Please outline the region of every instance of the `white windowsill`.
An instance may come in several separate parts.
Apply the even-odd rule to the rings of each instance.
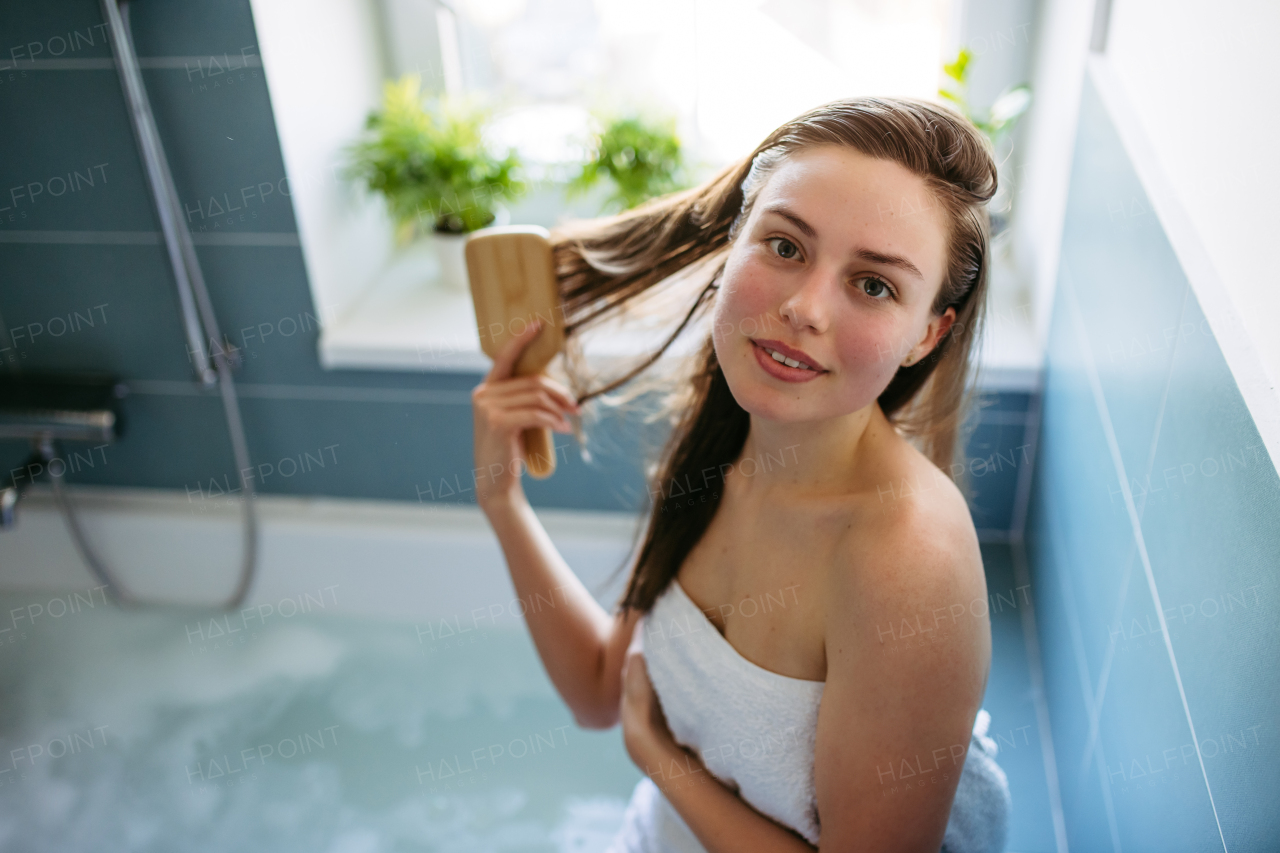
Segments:
[[[427,241],[397,252],[377,281],[352,309],[322,330],[318,346],[321,365],[327,369],[374,369],[419,372],[487,372],[493,363],[481,348],[470,291],[450,291],[439,284],[433,249]],[[635,317],[615,320],[591,329],[584,337],[584,354],[593,370],[634,363],[637,357],[654,351],[671,330],[664,325],[648,324]],[[694,350],[701,339],[686,330],[668,351],[672,355],[684,355]]]
[[[444,290],[436,281],[434,256],[429,242],[399,252],[379,279],[349,312],[323,329],[319,341],[320,362],[325,369],[341,369],[485,373],[493,363],[481,350],[470,293]],[[995,288],[982,351],[981,385],[985,391],[1030,391],[1036,388],[1042,359],[1027,306],[1003,306],[999,294],[1008,289]],[[585,353],[593,369],[630,362],[658,347],[663,329],[649,329],[635,319],[593,331],[585,341]],[[702,338],[686,331],[670,349],[672,355],[689,353]]]
[[[481,351],[470,294],[444,290],[436,280],[436,268],[431,243],[423,243],[397,253],[381,276],[347,313],[323,329],[319,341],[320,363],[326,369],[371,369],[436,372],[466,372],[487,371],[492,361]]]

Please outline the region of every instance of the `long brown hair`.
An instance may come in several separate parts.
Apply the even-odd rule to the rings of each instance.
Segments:
[[[983,319],[989,260],[989,223],[985,203],[996,193],[997,173],[987,140],[969,121],[945,107],[909,98],[859,98],[832,102],[809,111],[776,129],[748,156],[695,188],[665,196],[613,217],[570,223],[553,231],[553,245],[565,321],[566,343],[564,369],[579,403],[608,393],[654,365],[683,331],[704,314],[716,292],[725,254],[769,174],[787,157],[806,147],[828,145],[847,145],[869,156],[897,163],[923,179],[946,214],[949,225],[947,271],[932,309],[937,316],[954,306],[957,320],[926,358],[899,369],[877,401],[886,417],[942,470],[950,473],[963,418],[972,398],[971,357]],[[708,488],[706,471],[722,472],[740,456],[748,433],[750,419],[731,394],[708,334],[693,361],[692,372],[669,393],[662,411],[673,426],[657,464],[647,470],[653,507],[628,586],[618,606],[648,611],[707,528],[718,507],[721,491]],[[589,390],[579,337],[586,329],[614,315],[646,291],[691,270],[707,279],[665,344],[630,371],[594,390]],[[704,499],[674,502],[669,497],[700,491]]]

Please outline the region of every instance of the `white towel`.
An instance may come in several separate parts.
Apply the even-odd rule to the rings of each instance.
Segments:
[[[697,752],[708,770],[756,810],[789,827],[816,845],[821,834],[814,787],[814,750],[817,716],[825,682],[793,678],[766,670],[737,653],[674,579],[641,622],[640,639],[648,672],[676,742]],[[997,744],[987,736],[991,716],[983,709],[977,717],[940,853],[1001,853],[1005,841],[1010,801],[1006,776],[995,762]],[[638,782],[624,817],[624,825],[607,853],[705,853],[705,849],[651,778]],[[659,774],[669,774],[672,768],[650,768]]]
[[[997,743],[987,735],[991,715],[983,708],[977,716],[969,749],[949,818],[941,853],[1001,853],[1005,846],[1011,805],[1011,797],[1006,775],[996,762]]]

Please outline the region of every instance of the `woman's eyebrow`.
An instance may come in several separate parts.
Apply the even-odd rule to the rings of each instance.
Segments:
[[[910,273],[923,280],[924,276],[915,264],[903,257],[884,253],[868,249],[860,249],[855,253],[860,259],[875,263],[895,267]],[[811,238],[817,238],[817,231],[803,219],[789,209],[782,205],[773,205],[763,209],[768,213],[774,213],[788,220],[807,236]]]
[[[899,256],[885,254],[867,249],[860,249],[855,253],[859,258],[874,263],[896,267],[910,273],[923,280],[923,275],[915,265],[907,259]]]
[[[804,220],[784,206],[780,205],[775,205],[765,208],[765,212],[776,214],[785,218],[791,222],[803,233],[812,239],[817,237],[817,233],[815,229]]]

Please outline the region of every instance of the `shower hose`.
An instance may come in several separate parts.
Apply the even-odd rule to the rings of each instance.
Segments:
[[[243,554],[239,580],[233,595],[221,607],[234,610],[244,602],[254,577],[257,559],[257,520],[252,479],[243,474],[252,467],[231,370],[240,363],[238,351],[221,335],[189,232],[182,221],[178,196],[150,106],[130,32],[127,0],[100,0],[141,157],[156,206],[181,305],[189,353],[198,383],[207,390],[218,385],[243,491]],[[65,516],[75,544],[88,565],[117,604],[131,608],[142,603],[121,585],[90,545],[64,486],[65,465],[62,474],[54,474],[54,466],[46,464],[56,501]],[[37,453],[47,464],[58,455],[53,437],[46,437],[39,441]],[[204,341],[216,344],[208,349]]]

